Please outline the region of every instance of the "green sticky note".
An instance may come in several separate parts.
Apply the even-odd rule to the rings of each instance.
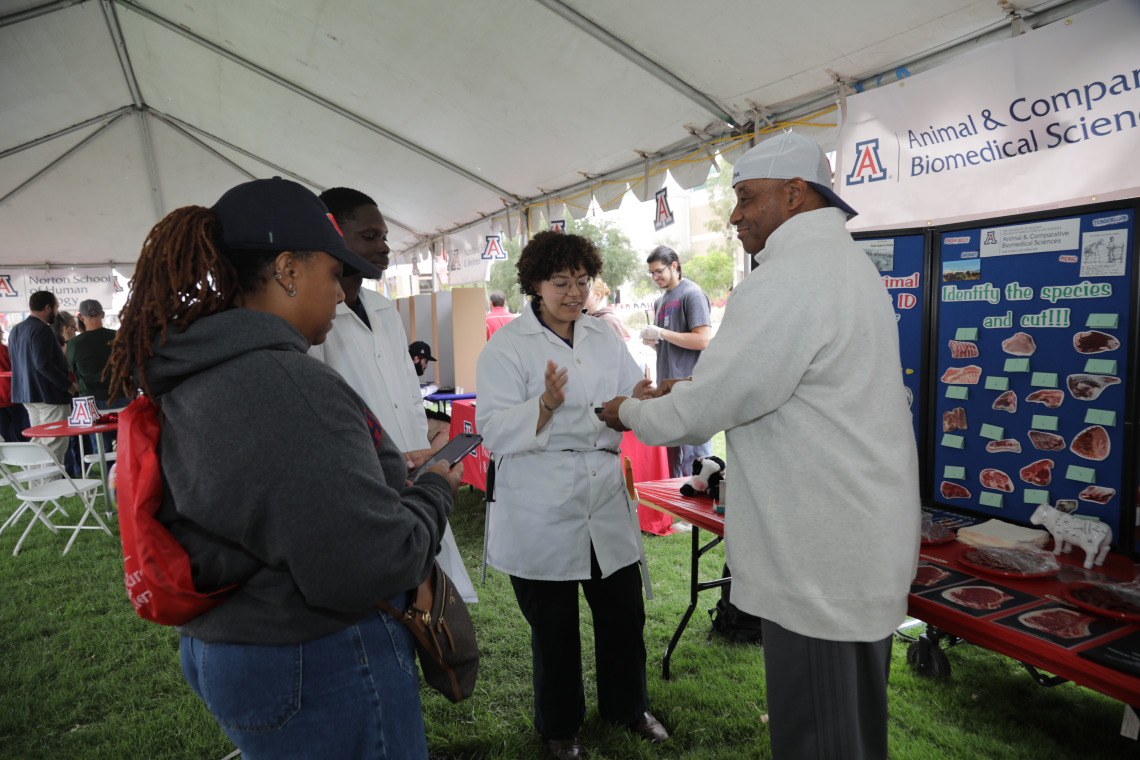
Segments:
[[[1073,465],[1069,465],[1067,469],[1065,477],[1070,480],[1091,484],[1096,482],[1096,475],[1094,469]]]
[[[1005,391],[1009,389],[1009,379],[1004,377],[988,376],[985,381],[985,388],[988,390],[994,390]]]
[[[1004,508],[1004,498],[1002,494],[983,491],[979,497],[979,501],[982,505],[997,508]]]
[[[944,479],[956,479],[961,480],[966,478],[966,471],[964,467],[958,466],[945,466],[943,475]]]
[[[1024,502],[1030,504],[1038,504],[1051,503],[1050,500],[1049,491],[1045,490],[1030,489],[1026,489],[1023,493]]]
[[[965,386],[952,385],[947,387],[946,394],[945,393],[946,398],[963,400],[968,399],[968,388]]]
[[[1094,424],[1106,426],[1115,426],[1116,420],[1116,412],[1104,410],[1091,409],[1086,412],[1085,421],[1088,424]]]
[[[1092,374],[1115,375],[1117,370],[1117,360],[1095,359],[1089,359],[1085,364],[1084,372]]]
[[[1086,322],[1086,327],[1109,329],[1117,329],[1119,325],[1119,314],[1090,314]]]
[[[1030,372],[1030,360],[1027,358],[1008,358],[1004,364],[1004,372]]]
[[[1031,386],[1036,387],[1053,388],[1057,387],[1058,381],[1058,373],[1034,372],[1031,378]]]
[[[962,436],[946,433],[942,438],[941,445],[953,448],[960,449],[964,448],[965,440]]]
[[[967,328],[963,327],[961,328],[957,328],[955,335],[955,340],[962,341],[976,341],[978,338],[978,328]]]
[[[993,440],[1000,440],[1004,438],[1004,428],[988,424],[982,424],[979,436]]]
[[[1054,431],[1058,430],[1059,420],[1057,416],[1043,415],[1033,415],[1031,424],[1031,428],[1039,430]]]

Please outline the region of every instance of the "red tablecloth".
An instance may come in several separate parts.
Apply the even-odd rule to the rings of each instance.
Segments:
[[[681,496],[679,488],[688,478],[667,479],[650,482],[639,482],[635,477],[635,483],[642,506],[652,511],[685,520],[718,536],[724,536],[724,516],[715,512],[712,498],[702,494],[691,497]],[[639,508],[639,515],[644,511]]]
[[[48,438],[78,436],[106,432],[117,431],[118,423],[114,422],[99,424],[87,427],[70,427],[66,421],[46,423],[22,430],[24,436],[31,438]]]
[[[641,444],[631,432],[624,435],[621,447],[624,455],[630,457],[635,481],[664,479],[669,475],[665,449],[661,447],[651,447]],[[486,474],[490,461],[490,453],[481,445],[472,456],[464,460],[464,472],[462,481],[484,491],[486,490]],[[452,402],[450,437],[466,432],[477,433],[475,422],[475,401],[457,400]],[[671,532],[672,517],[657,511],[639,506],[638,513],[642,530],[659,535],[666,535]]]
[[[1031,665],[1134,706],[1140,705],[1140,678],[1101,665],[1079,656],[1078,652],[1095,647],[1139,630],[1135,624],[1099,623],[1102,632],[1084,640],[1075,639],[1063,646],[1041,637],[1032,627],[1019,624],[1017,618],[1025,613],[1057,605],[1065,598],[1063,590],[1067,583],[1083,579],[1112,580],[1133,580],[1133,562],[1122,555],[1109,554],[1104,566],[1094,566],[1093,571],[1105,577],[1091,578],[1083,569],[1084,554],[1078,549],[1069,555],[1059,555],[1062,571],[1056,576],[1036,579],[990,576],[974,571],[957,560],[969,547],[957,542],[922,546],[919,561],[954,573],[934,588],[913,585],[909,600],[909,615],[975,644]],[[970,611],[946,599],[941,591],[960,585],[998,586],[1010,598],[998,610]]]

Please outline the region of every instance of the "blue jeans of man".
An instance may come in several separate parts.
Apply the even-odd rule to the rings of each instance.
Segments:
[[[712,440],[696,446],[684,445],[675,447],[671,446],[666,448],[667,458],[671,478],[691,477],[694,459],[711,456],[713,452]]]
[[[427,749],[419,690],[419,678],[412,634],[402,623],[380,610],[342,631],[302,644],[280,646],[209,643],[185,636],[180,640],[183,674],[194,693],[203,700],[220,727],[241,751],[243,760],[306,760],[312,758],[412,760],[427,760]],[[406,606],[404,593],[388,601],[400,610]]]

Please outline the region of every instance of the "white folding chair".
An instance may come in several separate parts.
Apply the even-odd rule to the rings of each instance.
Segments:
[[[86,478],[90,476],[91,471],[95,465],[100,464],[100,456],[97,450],[92,453],[87,453],[85,443],[86,436],[80,436],[80,451],[83,464],[83,477]],[[108,467],[117,460],[117,450],[113,448],[105,452],[104,457]],[[96,433],[92,435],[102,435],[102,433]]]
[[[102,530],[109,535],[113,535],[94,508],[94,497],[102,485],[99,479],[72,479],[48,449],[41,444],[33,442],[21,443],[0,442],[0,474],[15,491],[22,505],[2,527],[14,524],[23,512],[30,511],[32,515],[28,525],[15,547],[13,555],[18,553],[23,542],[38,520],[55,534],[61,529],[72,530],[73,534],[65,547],[63,555],[69,551],[81,530]],[[84,509],[84,514],[77,525],[56,525],[49,518],[58,511],[67,514],[58,500],[73,496],[79,497]],[[43,469],[58,470],[58,478],[42,481]],[[94,518],[96,525],[86,525],[88,518]]]

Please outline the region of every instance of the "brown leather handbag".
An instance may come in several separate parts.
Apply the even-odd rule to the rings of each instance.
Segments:
[[[480,655],[470,614],[456,587],[436,562],[427,580],[412,592],[408,609],[403,613],[382,600],[375,605],[399,620],[410,629],[415,637],[422,672],[426,683],[453,702],[460,702],[474,692]]]

